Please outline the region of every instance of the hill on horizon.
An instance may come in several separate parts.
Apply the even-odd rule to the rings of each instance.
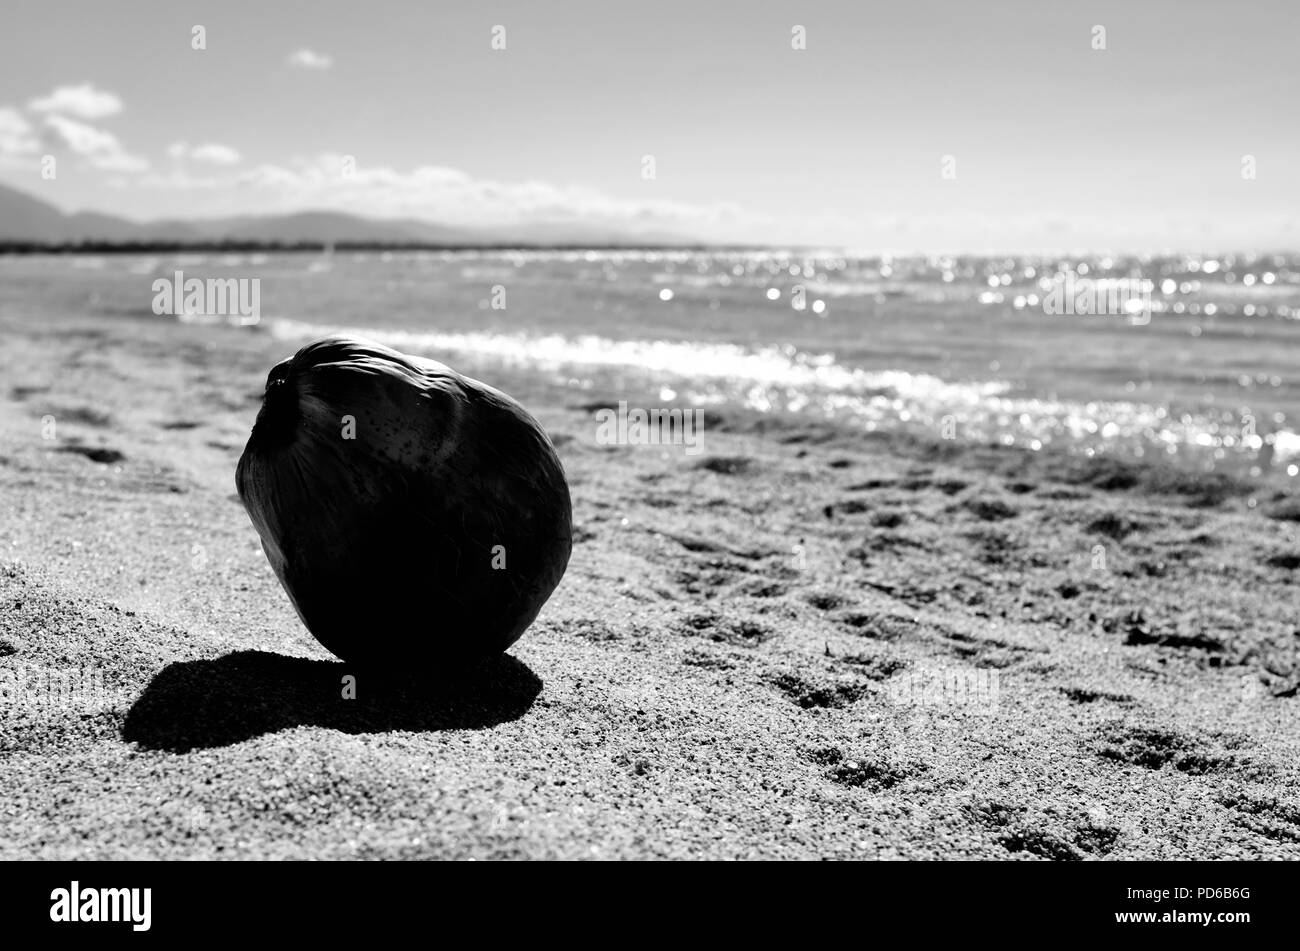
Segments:
[[[383,219],[336,211],[310,210],[281,214],[141,221],[89,210],[66,213],[51,204],[12,187],[0,184],[0,243],[60,247],[82,244],[179,244],[247,243],[272,245],[335,244],[498,246],[517,244],[522,246],[575,245],[676,245],[701,243],[697,239],[665,233],[640,233],[603,225],[590,225],[574,222],[536,222],[497,228],[467,228],[418,219]]]

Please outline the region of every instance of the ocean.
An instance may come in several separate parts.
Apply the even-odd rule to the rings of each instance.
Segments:
[[[161,324],[181,320],[230,324],[230,332],[272,333],[290,349],[316,335],[349,331],[457,365],[528,367],[579,390],[657,392],[665,405],[732,406],[837,419],[865,430],[899,428],[932,432],[941,438],[1142,457],[1164,456],[1203,470],[1228,470],[1291,478],[1300,475],[1300,254],[1033,257],[853,256],[830,252],[748,251],[540,250],[37,256],[0,257],[0,309],[38,321],[47,313],[158,318]],[[182,278],[256,281],[258,312],[250,318],[228,313],[154,314],[155,281],[175,281]]]

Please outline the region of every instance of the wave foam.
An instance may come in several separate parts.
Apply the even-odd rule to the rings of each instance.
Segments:
[[[1182,449],[1210,450],[1219,459],[1235,449],[1249,450],[1252,457],[1267,443],[1275,464],[1300,453],[1300,438],[1285,430],[1243,441],[1240,428],[1210,417],[1172,414],[1164,407],[1121,401],[1080,403],[1014,393],[1010,383],[1002,381],[949,382],[928,374],[896,370],[871,371],[840,365],[831,354],[809,354],[781,345],[752,349],[732,344],[612,339],[596,335],[563,336],[476,332],[435,332],[329,326],[284,319],[270,324],[276,338],[297,341],[336,333],[366,337],[403,350],[439,358],[454,354],[549,370],[564,370],[573,377],[599,369],[624,371],[665,384],[693,404],[732,403],[764,411],[777,409],[856,419],[868,430],[900,424],[934,430],[961,440],[992,441],[1038,449],[1055,442],[1084,447],[1089,452],[1108,445],[1127,444],[1138,452],[1175,453]]]

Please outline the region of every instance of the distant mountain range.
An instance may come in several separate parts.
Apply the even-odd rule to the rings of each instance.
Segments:
[[[298,245],[329,244],[478,246],[667,246],[699,243],[696,239],[667,233],[648,233],[569,222],[535,222],[513,227],[487,228],[462,228],[414,219],[379,219],[332,211],[311,211],[276,215],[184,220],[172,219],[141,222],[97,212],[64,213],[54,206],[15,189],[0,184],[0,244],[67,246],[82,244],[208,245],[218,244]]]

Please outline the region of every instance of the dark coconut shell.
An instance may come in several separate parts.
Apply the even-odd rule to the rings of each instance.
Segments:
[[[571,501],[562,465],[541,425],[511,397],[432,360],[410,356],[366,340],[335,336],[312,342],[271,370],[262,407],[237,469],[237,487],[271,565],[307,628],[330,652],[354,664],[419,673],[505,651],[533,621],[565,572],[572,545]],[[355,420],[349,439],[346,416]]]

